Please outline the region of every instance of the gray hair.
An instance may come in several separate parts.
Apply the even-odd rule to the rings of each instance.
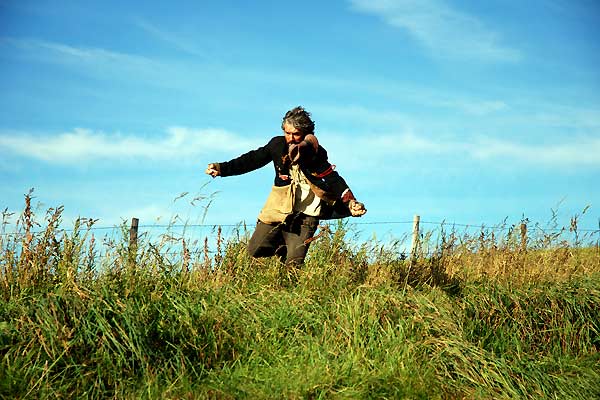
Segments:
[[[304,135],[310,134],[314,134],[315,125],[308,112],[302,107],[298,106],[288,111],[283,118],[282,125],[282,130],[285,123],[287,123],[291,125]]]

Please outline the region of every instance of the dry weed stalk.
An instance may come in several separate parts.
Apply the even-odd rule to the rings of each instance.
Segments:
[[[190,272],[189,266],[190,262],[190,253],[188,247],[187,249],[185,238],[182,238],[182,248],[183,254],[182,267],[182,271],[186,274]]]
[[[31,195],[33,190],[30,190],[28,194],[25,195],[25,208],[20,220],[24,231],[22,239],[21,255],[19,260],[18,277],[20,284],[25,284],[32,279],[34,274],[33,255],[31,244],[33,240],[33,235],[32,231],[34,224],[33,218],[34,217],[31,205],[32,196]]]
[[[211,263],[209,254],[208,237],[205,237],[204,244],[203,252],[204,256],[204,263],[203,265],[205,269],[210,270],[211,266]]]
[[[215,261],[215,265],[216,267],[220,266],[223,260],[222,247],[223,239],[222,234],[222,230],[221,226],[218,226],[217,233],[217,240],[216,244],[217,248],[216,247]]]

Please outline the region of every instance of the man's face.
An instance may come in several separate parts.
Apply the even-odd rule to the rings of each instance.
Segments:
[[[299,144],[304,139],[304,135],[299,132],[294,126],[286,122],[283,127],[285,138],[286,141],[288,145],[291,144]]]

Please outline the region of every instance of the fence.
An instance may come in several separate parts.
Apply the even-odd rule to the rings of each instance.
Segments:
[[[368,222],[355,222],[351,224],[355,226],[376,225],[407,225],[412,224],[412,229],[410,233],[411,240],[409,249],[410,259],[413,261],[421,250],[420,246],[422,237],[422,224],[443,226],[447,225],[453,228],[461,227],[468,231],[469,228],[481,230],[481,232],[516,231],[518,236],[519,244],[521,250],[526,250],[528,241],[529,221],[521,221],[518,226],[514,225],[507,227],[506,224],[486,226],[485,224],[478,225],[470,224],[421,221],[421,216],[415,214],[412,221]],[[577,224],[577,220],[572,218],[568,231],[574,233],[575,237],[574,244],[577,246],[582,245],[577,235],[580,233],[588,234],[589,239],[594,235],[598,236],[595,245],[600,250],[600,220],[599,223],[599,229],[578,229]],[[137,246],[140,225],[138,218],[132,218],[129,233],[129,239],[130,247]],[[542,228],[536,225],[537,229],[541,230],[545,233],[554,232],[556,237],[564,233],[568,229],[564,228]],[[239,227],[239,225],[185,225],[183,226],[188,228],[199,227],[212,227],[219,226],[219,236],[221,227]],[[177,227],[177,225],[164,225],[163,228],[168,228]],[[156,225],[148,227],[158,227]]]
[[[383,221],[361,222],[349,222],[345,225],[352,227],[379,226],[405,226],[409,228],[404,230],[407,241],[410,237],[410,246],[406,245],[404,250],[413,259],[418,253],[423,251],[421,244],[423,237],[424,225],[434,227],[442,231],[448,227],[453,230],[460,229],[467,231],[475,229],[481,232],[480,235],[507,231],[514,236],[516,236],[522,250],[527,249],[530,232],[535,230],[545,234],[551,233],[556,238],[562,235],[571,234],[573,244],[577,246],[583,244],[582,239],[588,240],[586,245],[593,245],[600,250],[600,220],[598,229],[579,229],[577,225],[577,218],[572,218],[568,228],[548,227],[541,227],[538,223],[532,227],[528,220],[523,220],[516,224],[509,225],[505,222],[501,224],[492,225],[480,224],[468,224],[442,221],[442,222],[423,221],[419,215],[414,215],[413,221]],[[110,231],[114,237],[116,231],[121,235],[128,231],[128,242],[130,250],[137,248],[139,239],[153,230],[158,230],[160,235],[169,234],[174,237],[173,231],[180,229],[178,240],[189,240],[189,236],[185,237],[190,229],[212,229],[214,234],[218,227],[218,236],[221,236],[221,228],[231,228],[235,230],[242,227],[246,230],[245,224],[232,224],[210,225],[206,224],[162,225],[146,225],[140,224],[140,219],[133,217],[130,222],[129,226],[124,225],[120,227],[114,226],[91,226],[83,229],[93,233],[99,231]],[[18,235],[18,232],[7,232],[1,231],[0,237]],[[205,245],[201,252],[207,252],[206,244],[208,235],[205,235]],[[68,232],[73,230],[62,228],[61,232]],[[44,232],[43,230],[36,232],[30,232],[34,235]],[[198,237],[204,235],[194,235]],[[187,243],[189,249],[190,243]]]

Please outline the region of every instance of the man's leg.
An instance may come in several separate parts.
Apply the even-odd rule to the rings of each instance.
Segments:
[[[279,256],[284,262],[286,253],[285,244],[282,234],[283,224],[274,225],[266,224],[260,221],[258,221],[256,228],[248,244],[248,251],[249,255],[255,258],[264,257],[269,257],[275,255]]]
[[[301,267],[307,254],[310,243],[305,244],[305,241],[312,238],[318,227],[319,221],[317,217],[308,216],[303,214],[294,215],[282,232],[283,238],[287,247],[287,259],[286,263],[288,266]]]

